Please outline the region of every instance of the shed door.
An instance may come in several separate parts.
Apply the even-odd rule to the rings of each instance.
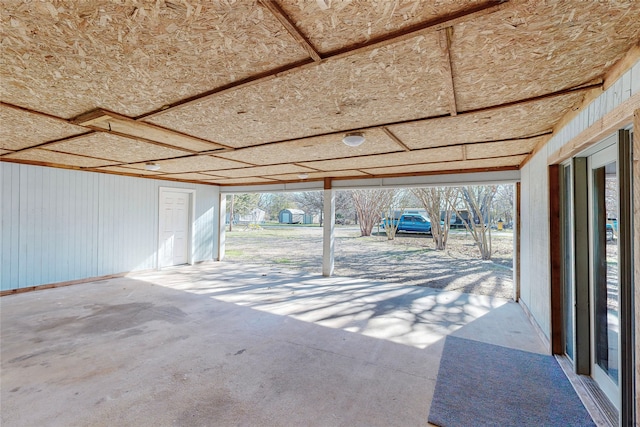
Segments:
[[[160,267],[179,265],[188,263],[189,254],[188,250],[189,244],[189,193],[183,192],[162,191],[160,194],[160,215],[159,219],[160,225]]]

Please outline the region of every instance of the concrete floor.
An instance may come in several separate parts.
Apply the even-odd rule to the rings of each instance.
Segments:
[[[540,353],[545,350],[518,304],[501,299],[409,286],[368,282],[346,278],[327,278],[265,267],[246,266],[239,271],[237,264],[211,263],[10,296],[1,298],[1,420],[3,426],[225,426],[230,425],[253,426],[426,426],[445,336],[452,335]]]

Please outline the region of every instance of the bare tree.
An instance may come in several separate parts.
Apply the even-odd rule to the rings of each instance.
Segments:
[[[474,239],[483,260],[490,260],[492,255],[490,222],[491,224],[490,211],[491,205],[496,192],[496,186],[469,186],[459,188],[457,202],[452,205],[457,215],[463,219],[463,223]],[[466,219],[460,214],[459,205],[465,206],[469,213]]]
[[[293,199],[301,209],[305,210],[308,213],[319,214],[320,227],[323,223],[324,191],[311,191],[309,192],[293,193]],[[353,204],[351,196],[347,191],[336,191],[335,198],[335,207],[336,213],[341,212],[347,212],[351,209]]]
[[[493,218],[503,219],[504,223],[512,223],[513,219],[514,205],[514,184],[505,184],[496,186],[496,194],[494,200],[492,212]]]
[[[247,194],[242,194],[234,195],[236,194],[227,195],[229,216],[229,231],[233,231],[233,224],[236,214],[245,215],[258,206],[260,199],[260,194],[254,193],[245,193]]]
[[[370,236],[373,228],[381,219],[381,213],[386,207],[390,205],[395,193],[393,190],[376,190],[364,189],[362,190],[352,190],[351,194],[358,217],[361,232],[361,236]]]
[[[423,188],[413,189],[413,194],[422,204],[430,219],[432,236],[437,250],[445,250],[446,244],[448,237],[449,227],[453,211],[452,205],[454,204],[457,196],[457,189],[450,187],[432,187],[430,188]],[[444,224],[441,224],[441,212],[444,212]]]
[[[383,214],[385,227],[384,230],[388,240],[394,240],[400,222],[400,218],[403,214],[409,203],[411,193],[403,190],[398,191],[394,191],[392,196],[388,201],[388,205],[383,207]]]
[[[258,207],[266,211],[266,216],[271,220],[277,220],[280,210],[285,209],[296,208],[297,206],[293,200],[290,193],[264,193],[259,198],[259,202]]]

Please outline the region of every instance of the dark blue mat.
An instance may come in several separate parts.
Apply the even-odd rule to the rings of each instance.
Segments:
[[[428,420],[433,424],[444,427],[473,426],[596,426],[554,357],[522,351],[450,336],[446,340],[440,364],[436,386]]]

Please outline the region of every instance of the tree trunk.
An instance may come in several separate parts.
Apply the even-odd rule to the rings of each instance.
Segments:
[[[232,231],[233,227],[234,211],[234,207],[235,195],[233,194],[231,195],[230,206],[230,210],[229,227],[229,231]]]

